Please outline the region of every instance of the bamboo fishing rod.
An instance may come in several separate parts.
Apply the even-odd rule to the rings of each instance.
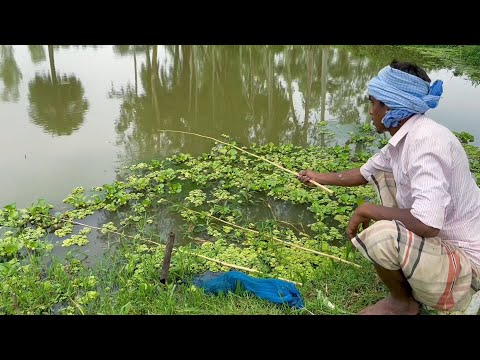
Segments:
[[[178,248],[176,249],[174,248],[171,250],[199,257],[209,261],[217,263],[224,266],[246,271],[251,273],[255,273],[263,276],[267,278],[273,278],[255,269],[249,268],[242,266],[229,263],[208,257],[203,255],[190,252]],[[102,230],[101,228],[97,227],[71,220],[60,219],[65,222],[69,222],[73,224],[98,230]],[[166,245],[154,241],[149,239],[141,238],[138,239],[142,241],[151,243],[163,248]],[[133,236],[126,235],[112,230],[108,230],[106,231],[123,237],[135,239]],[[304,285],[302,283],[287,279],[279,277],[278,279],[295,284],[300,286]]]
[[[217,263],[223,266],[229,267],[241,270],[252,273],[255,273],[271,279],[274,278],[255,269],[229,263],[208,257],[201,254],[197,254],[185,251],[179,248],[171,250],[187,254],[196,256],[205,259],[205,260]],[[61,221],[68,222],[77,225],[98,230],[102,230],[101,228],[71,220],[61,219]],[[327,297],[324,297],[324,303],[331,309],[335,309],[343,313],[348,314],[352,314],[339,308],[330,302]],[[148,239],[140,238],[139,240],[151,243],[163,248],[166,245]],[[304,285],[300,282],[299,282],[279,277],[277,279],[281,280],[298,285],[299,287]],[[123,237],[135,239],[134,237],[111,230],[106,231]],[[84,312],[81,306],[75,302],[72,298],[69,298],[79,310],[84,316]],[[314,316],[315,314],[305,308],[302,308]],[[353,264],[357,266],[359,265]]]
[[[309,252],[322,256],[323,256],[339,261],[352,265],[356,267],[361,268],[361,266],[352,262],[343,259],[336,256],[321,252],[298,245],[297,244],[282,240],[274,236],[271,236],[274,240],[282,243],[286,245],[291,247],[300,249]],[[260,234],[260,232],[252,229],[245,228],[241,226],[228,222],[224,220],[208,214],[205,215],[228,225],[238,228],[242,230],[251,232],[255,234]],[[186,209],[195,213],[202,214],[201,213],[191,209]]]
[[[196,136],[209,139],[223,144],[229,146],[233,147],[238,150],[246,153],[261,160],[265,161],[275,166],[280,169],[296,176],[298,176],[298,173],[289,169],[285,168],[278,164],[265,158],[252,153],[237,146],[222,141],[215,138],[195,133],[175,130],[161,129],[157,131],[164,132],[169,132],[187,134]],[[309,182],[318,187],[331,194],[333,193],[333,191],[315,181],[310,178]]]

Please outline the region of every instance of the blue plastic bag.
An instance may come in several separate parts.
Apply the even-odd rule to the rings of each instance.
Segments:
[[[263,279],[255,278],[237,271],[221,272],[212,272],[208,271],[203,274],[193,278],[192,283],[196,286],[204,289],[206,293],[215,294],[222,292],[235,291],[239,286],[246,291],[252,293],[258,297],[279,304],[287,304],[292,307],[297,308],[303,308],[304,306],[300,293],[294,284],[286,281],[275,279]]]

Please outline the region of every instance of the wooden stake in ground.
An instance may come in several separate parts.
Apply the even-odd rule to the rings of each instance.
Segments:
[[[20,308],[19,310],[18,300],[16,294],[17,293],[13,293],[13,307],[16,314],[20,314]]]
[[[165,284],[168,276],[169,269],[171,257],[172,252],[175,238],[175,234],[171,231],[168,235],[168,238],[164,253],[164,257],[162,267],[160,279],[161,284]]]

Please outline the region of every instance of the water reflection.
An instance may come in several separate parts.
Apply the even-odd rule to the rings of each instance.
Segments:
[[[415,62],[426,69],[433,79],[440,78],[444,81],[444,97],[439,107],[431,111],[433,118],[455,131],[472,132],[478,145],[480,134],[474,121],[479,109],[474,99],[479,95],[472,78],[462,78],[456,69],[438,59],[395,46],[322,46],[288,45],[273,46],[155,45],[120,45],[116,46],[54,45],[0,46],[0,102],[4,131],[0,141],[11,150],[11,156],[2,158],[1,166],[10,170],[10,176],[0,182],[3,190],[2,204],[15,198],[22,204],[36,202],[35,195],[58,202],[65,197],[65,189],[80,185],[101,184],[115,179],[115,170],[124,165],[163,158],[177,152],[186,152],[196,155],[210,150],[212,141],[186,135],[159,132],[160,129],[184,130],[219,138],[226,134],[243,146],[266,143],[323,146],[337,143],[343,145],[357,124],[369,121],[366,87],[369,79],[394,58]],[[75,171],[56,175],[56,186],[42,190],[52,180],[47,169],[58,168],[58,163],[75,165]],[[26,185],[32,170],[43,180],[35,190]],[[20,184],[31,192],[18,190]],[[61,193],[59,184],[65,184]]]
[[[400,57],[401,51],[393,47],[265,46],[125,46],[114,46],[114,52],[122,56],[133,56],[135,83],[117,90],[113,88],[108,96],[122,98],[121,114],[116,127],[121,142],[128,148],[129,158],[135,158],[148,153],[150,148],[157,155],[167,148],[172,152],[198,150],[194,142],[180,135],[159,134],[158,130],[164,128],[197,132],[209,135],[228,134],[243,143],[294,143],[301,146],[316,145],[325,146],[325,134],[319,130],[319,123],[325,121],[335,121],[341,124],[358,124],[368,119],[368,102],[366,98],[366,82],[395,57]],[[409,59],[421,64],[423,60],[419,54]],[[143,91],[138,94],[138,74]],[[432,63],[428,62],[427,70],[434,69]],[[370,48],[373,57],[366,56]],[[145,56],[141,59],[137,55],[141,53]]]
[[[32,62],[35,64],[42,62],[46,60],[45,50],[43,45],[29,45],[28,47],[30,54]]]
[[[113,88],[109,96],[122,98],[121,114],[116,127],[122,143],[129,147],[133,158],[152,148],[157,155],[167,144],[171,151],[192,151],[195,145],[183,136],[159,134],[156,130],[165,128],[190,131],[213,135],[223,133],[233,136],[243,143],[290,142],[306,146],[316,129],[311,126],[325,119],[326,109],[328,62],[330,48],[308,47],[304,50],[297,47],[221,46],[164,46],[162,63],[158,58],[159,46],[147,47],[145,49],[145,60],[138,65],[135,48],[116,48],[119,54],[134,55],[135,76],[139,68],[140,80],[143,92],[138,94],[138,83],[117,90]]]
[[[54,51],[52,45],[48,45],[50,68],[50,74],[37,74],[29,84],[30,117],[35,124],[42,127],[47,132],[57,136],[66,135],[70,135],[74,131],[79,129],[84,120],[84,116],[88,108],[88,103],[84,95],[84,89],[81,82],[74,75],[60,74],[55,67]]]
[[[0,45],[0,78],[3,82],[3,90],[1,96],[2,101],[9,102],[17,102],[19,98],[19,84],[23,76],[18,66],[14,56],[14,51],[13,46],[9,45]]]

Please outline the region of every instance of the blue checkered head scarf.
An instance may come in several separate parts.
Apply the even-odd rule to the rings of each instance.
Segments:
[[[437,106],[443,91],[443,84],[442,80],[436,80],[430,87],[430,83],[416,76],[394,68],[387,66],[380,70],[377,76],[370,80],[368,84],[368,94],[383,103],[390,108],[382,120],[382,122],[386,128],[394,127],[398,126],[399,121],[417,113],[423,114],[428,110]]]

